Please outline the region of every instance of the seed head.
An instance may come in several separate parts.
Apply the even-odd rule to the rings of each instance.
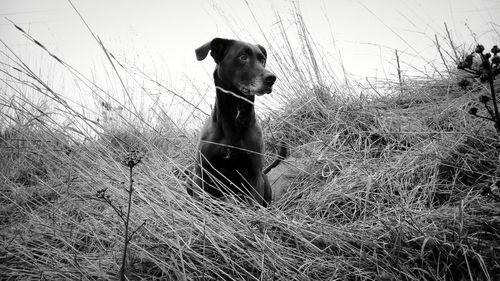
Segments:
[[[472,66],[473,62],[473,54],[469,54],[464,60],[464,61],[459,62],[457,68],[459,69],[470,68]]]
[[[458,82],[458,86],[462,88],[464,90],[466,90],[471,84],[471,83],[468,79],[464,78],[462,79]]]
[[[484,72],[480,74],[479,79],[481,83],[483,83],[489,80],[490,79],[490,75],[491,74],[487,73]]]
[[[491,48],[491,52],[495,55],[499,53],[500,53],[500,47],[499,49],[497,45],[494,45],[492,49]]]
[[[491,61],[493,65],[499,65],[500,63],[500,56],[496,55],[494,55]]]
[[[475,49],[475,53],[477,53],[481,54],[485,49],[483,45],[477,45],[477,47]]]
[[[105,110],[110,111],[111,111],[112,107],[110,103],[102,101],[101,104],[101,105]]]
[[[481,96],[480,96],[479,100],[481,101],[479,102],[485,103],[485,104],[489,102],[490,98],[488,96],[484,95],[483,95]]]
[[[101,190],[97,190],[97,197],[102,198],[104,198],[107,189],[99,189]]]
[[[142,157],[139,152],[140,151],[134,150],[132,151],[130,151],[124,158],[122,162],[122,164],[130,168],[132,168],[136,165],[140,163],[142,161]]]

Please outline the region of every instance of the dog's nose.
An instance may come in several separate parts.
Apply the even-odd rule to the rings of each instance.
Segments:
[[[269,86],[272,86],[276,80],[276,76],[274,74],[270,74],[266,76],[265,75],[264,82],[265,84]]]

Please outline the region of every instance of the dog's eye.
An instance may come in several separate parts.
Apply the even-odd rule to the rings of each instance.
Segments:
[[[239,56],[239,60],[242,62],[246,62],[248,60],[248,56],[247,54],[243,54]]]
[[[265,66],[266,62],[266,60],[265,59],[261,59],[259,60],[261,64]]]

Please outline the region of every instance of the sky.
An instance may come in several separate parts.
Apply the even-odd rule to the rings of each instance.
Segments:
[[[292,47],[300,51],[301,45],[292,39],[297,37],[296,25],[298,11],[316,45],[328,63],[334,66],[335,76],[341,77],[346,73],[351,78],[361,80],[365,77],[382,78],[394,78],[395,72],[394,50],[398,49],[403,74],[412,75],[417,71],[433,72],[431,64],[440,64],[440,57],[434,44],[435,36],[445,45],[445,22],[455,42],[469,47],[475,44],[475,40],[488,46],[494,43],[500,43],[500,0],[358,0],[296,0],[254,0],[150,0],[146,1],[118,0],[71,0],[85,22],[81,19],[68,0],[0,0],[0,39],[25,61],[46,75],[49,80],[60,87],[62,92],[73,92],[72,86],[67,86],[72,77],[66,77],[54,61],[13,27],[10,21],[20,26],[55,54],[90,78],[102,82],[107,89],[117,90],[120,86],[106,80],[111,70],[102,51],[87,29],[86,24],[118,59],[151,75],[183,93],[195,91],[211,92],[211,73],[214,67],[213,61],[197,62],[193,50],[215,37],[235,38],[279,49],[284,47],[279,43],[280,25],[291,35]],[[270,52],[268,60],[270,66],[276,65],[275,57]],[[80,103],[87,102],[83,96]],[[210,106],[207,100],[205,108]]]

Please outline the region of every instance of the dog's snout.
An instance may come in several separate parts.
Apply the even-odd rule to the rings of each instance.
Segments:
[[[269,86],[272,86],[276,80],[276,76],[273,74],[269,74],[264,77],[264,83]]]

